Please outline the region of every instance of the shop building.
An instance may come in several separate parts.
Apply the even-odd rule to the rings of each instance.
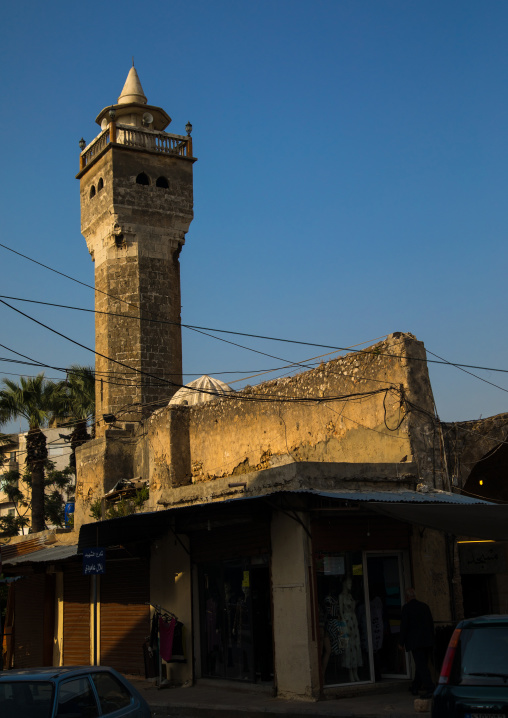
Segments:
[[[44,581],[48,589],[46,631],[55,644],[41,659],[65,665],[96,659],[128,673],[154,670],[142,650],[154,611],[179,620],[182,645],[176,657],[169,654],[162,672],[171,683],[188,684],[203,678],[267,684],[281,697],[309,699],[349,686],[409,676],[410,665],[397,645],[404,589],[414,585],[420,598],[430,605],[436,624],[446,632],[462,615],[462,597],[456,536],[508,540],[504,508],[459,494],[448,471],[441,424],[436,417],[423,344],[410,334],[395,332],[371,347],[325,362],[313,369],[236,392],[205,377],[194,385],[181,388],[181,361],[179,257],[192,216],[192,144],[189,136],[164,132],[170,118],[161,108],[149,106],[133,67],[117,104],[104,109],[97,118],[102,132],[80,154],[82,229],[96,265],[97,309],[96,332],[98,378],[122,370],[122,383],[97,380],[98,436],[77,450],[75,532],[64,556],[53,545],[4,561],[7,572],[27,575],[25,581]],[[104,516],[122,487],[140,484],[148,486],[149,494],[138,513],[120,518],[92,522],[100,505]],[[84,551],[105,548],[105,573],[92,578],[81,571]],[[27,590],[19,580],[12,588],[15,628],[25,620]],[[30,642],[23,649],[15,636],[12,662],[32,661]],[[141,320],[132,322],[132,304],[140,306]]]

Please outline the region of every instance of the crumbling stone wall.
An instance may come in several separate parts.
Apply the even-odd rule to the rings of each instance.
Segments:
[[[118,478],[141,477],[150,481],[150,500],[144,509],[154,510],[159,502],[171,506],[176,488],[205,485],[210,482],[241,482],[244,476],[256,472],[273,477],[286,465],[304,463],[316,467],[327,465],[326,477],[332,464],[395,465],[393,480],[407,487],[407,470],[431,488],[446,488],[440,461],[440,445],[436,438],[432,393],[426,365],[423,344],[410,335],[397,333],[359,354],[350,354],[289,378],[281,379],[246,388],[237,395],[190,407],[170,406],[157,410],[137,427],[131,438],[112,453],[132,451],[129,466],[124,462],[123,469],[131,475],[118,476],[119,466],[109,461],[109,468],[98,470],[93,463],[100,458],[79,460],[78,493],[87,500],[104,493],[105,482],[111,485],[111,472]],[[121,438],[111,434],[105,443],[120,442]]]
[[[90,514],[92,503],[111,490],[120,479],[133,478],[134,457],[136,446],[136,442],[131,432],[122,430],[109,429],[104,435],[88,442],[79,447],[76,452],[76,467],[77,471],[75,501],[74,529],[78,530],[82,524],[94,521]]]
[[[428,456],[433,434],[433,399],[425,361],[419,361],[423,354],[423,345],[409,335],[395,334],[360,354],[351,354],[290,378],[274,380],[240,392],[237,398],[220,400],[190,408],[190,474],[192,482],[206,481],[225,476],[236,476],[294,461],[386,463],[417,460],[420,473],[433,485],[432,458]]]
[[[293,462],[387,464],[416,465],[419,478],[431,487],[444,488],[433,419],[433,400],[422,343],[407,334],[395,334],[360,354],[351,354],[290,378],[276,380],[245,389],[236,396],[191,407],[181,407],[177,415],[174,406],[159,410],[144,423],[149,458],[137,466],[139,473],[150,478],[151,500],[159,499],[170,504],[172,488],[212,481],[227,477],[239,482],[244,475],[276,468]]]

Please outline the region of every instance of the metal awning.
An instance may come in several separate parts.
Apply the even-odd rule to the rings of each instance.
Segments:
[[[59,545],[61,546],[50,547],[46,548],[22,555],[11,558],[3,561],[3,566],[7,567],[18,566],[23,564],[42,563],[52,563],[65,560],[77,555],[78,549],[78,545]]]
[[[440,504],[432,503],[396,504],[379,502],[371,506],[372,510],[402,521],[444,531],[455,536],[503,541],[508,541],[508,504]]]
[[[420,492],[407,490],[395,491],[371,491],[298,489],[261,494],[246,494],[223,500],[175,507],[153,512],[141,513],[81,526],[79,544],[80,549],[95,545],[108,546],[116,543],[123,544],[155,539],[170,529],[173,517],[189,510],[207,511],[226,506],[232,507],[240,502],[271,499],[278,497],[304,496],[325,498],[340,503],[361,503],[365,509],[390,516],[396,520],[429,527],[458,536],[499,540],[508,540],[508,505],[495,504],[463,495],[439,491]]]
[[[348,500],[356,502],[389,503],[413,503],[426,505],[433,504],[474,505],[494,505],[487,501],[468,496],[437,490],[422,491],[402,490],[387,491],[381,490],[373,491],[343,490],[310,490],[309,493],[334,499]]]
[[[496,504],[472,497],[440,491],[419,492],[406,490],[400,491],[332,491],[313,492],[323,497],[355,502],[368,503],[368,509],[388,516],[397,520],[412,524],[416,524],[443,531],[451,535],[496,540],[508,540],[508,504]]]

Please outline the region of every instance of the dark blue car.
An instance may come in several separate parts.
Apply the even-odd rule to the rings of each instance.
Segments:
[[[434,693],[432,707],[432,718],[508,718],[508,615],[488,615],[472,619],[461,621],[455,630],[449,644],[442,667],[438,686]]]
[[[86,666],[11,670],[0,673],[0,718],[97,718],[102,715],[111,718],[150,718],[151,712],[146,702],[134,687],[120,674],[113,669],[101,666],[94,667]]]

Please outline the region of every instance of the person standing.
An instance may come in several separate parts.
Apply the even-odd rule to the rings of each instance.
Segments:
[[[408,588],[405,595],[406,601],[401,613],[401,622],[400,643],[404,646],[406,651],[411,651],[415,665],[415,675],[410,688],[413,695],[418,695],[420,689],[424,691],[423,698],[431,698],[435,686],[431,677],[428,663],[430,651],[434,644],[434,623],[429,606],[425,603],[416,599],[414,588]]]

